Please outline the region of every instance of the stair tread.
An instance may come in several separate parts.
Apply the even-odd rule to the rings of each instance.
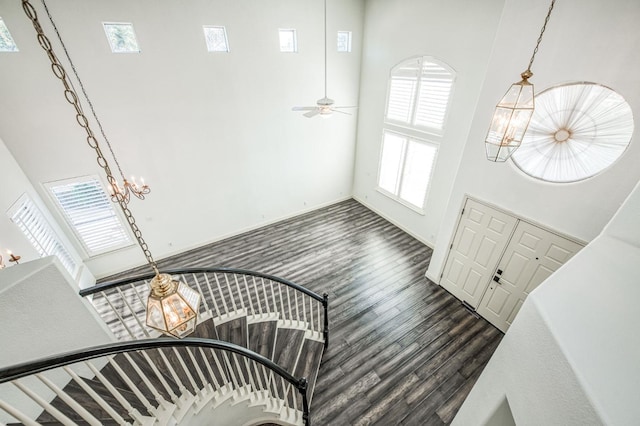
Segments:
[[[246,348],[248,345],[248,329],[246,316],[242,316],[237,318],[216,324],[215,326],[219,340],[226,341]]]
[[[293,375],[298,378],[303,377],[307,378],[308,384],[307,392],[309,404],[311,403],[313,392],[321,362],[325,343],[309,339],[304,339],[303,346]]]
[[[273,358],[277,333],[277,321],[275,320],[258,322],[249,324],[248,328],[249,332],[248,348],[253,351],[272,360]]]
[[[305,330],[288,328],[278,328],[273,361],[280,366],[289,372],[293,372],[304,338]]]
[[[106,411],[102,409],[96,401],[78,384],[73,380],[63,388],[63,391],[77,401],[82,401],[82,406],[103,424],[117,424]],[[127,421],[133,421],[128,412],[102,383],[96,380],[83,378],[83,380],[121,416]],[[58,396],[51,401],[51,405],[75,422],[79,424],[85,423],[81,416],[77,413],[63,401]],[[36,420],[40,424],[54,423],[60,424],[52,415],[44,410]],[[126,390],[117,389],[128,401],[136,397]],[[146,411],[144,407],[138,402],[137,407],[132,403],[134,407]]]

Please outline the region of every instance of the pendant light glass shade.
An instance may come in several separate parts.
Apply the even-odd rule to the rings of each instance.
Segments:
[[[146,325],[168,335],[180,338],[190,334],[195,330],[201,295],[182,282],[174,280],[167,274],[157,274],[151,282],[151,288],[147,303],[147,314]]]
[[[527,80],[532,76],[531,72],[525,71],[520,82],[514,83],[497,105],[485,141],[487,159],[496,162],[505,162],[521,144],[534,111],[534,86]]]

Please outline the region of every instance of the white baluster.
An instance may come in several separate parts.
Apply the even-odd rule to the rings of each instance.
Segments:
[[[108,403],[90,386],[69,367],[63,367],[63,368],[83,390],[95,400],[100,407],[107,412],[107,414],[115,420],[119,424],[124,424],[125,420],[114,410],[112,406]]]
[[[96,426],[101,426],[101,422],[97,419],[82,406],[69,395],[61,389],[50,380],[42,374],[35,374],[35,376],[57,395],[60,399],[78,414],[84,420],[91,425]]]
[[[125,383],[135,395],[139,401],[143,404],[146,410],[150,413],[156,413],[155,407],[152,406],[147,399],[142,393],[137,386],[122,369],[118,363],[116,362],[115,358],[109,357],[108,362],[114,369]]]
[[[290,295],[290,287],[286,286],[286,293],[288,306],[289,312],[289,319],[291,320],[293,319],[292,308],[291,300]]]
[[[159,370],[154,361],[150,357],[146,351],[141,351],[141,355],[143,356],[154,373],[155,374],[165,390],[169,395],[171,399],[175,403],[177,403],[179,399],[177,395],[173,391],[171,387],[166,380],[163,373],[159,371]],[[171,367],[171,366],[169,367],[175,375],[175,373]],[[162,352],[160,350],[161,356],[163,356]],[[175,382],[180,385],[180,382]]]
[[[237,293],[237,294],[240,300],[240,305],[241,309],[245,310],[246,306],[245,308],[244,298],[238,280],[238,275],[236,274],[234,274],[234,279],[236,285]]]
[[[159,393],[155,386],[139,366],[137,362],[131,357],[129,353],[123,353],[123,355],[131,365],[148,389],[149,389],[158,403],[164,403],[165,401],[164,397]]]
[[[216,313],[217,318],[221,315],[218,306],[217,300],[214,293],[207,274],[205,274],[204,277],[211,296],[212,302],[213,305]]]
[[[207,371],[212,380],[214,385],[215,385],[215,389],[216,389],[220,388],[220,385],[211,367],[209,360],[206,355],[205,350],[205,348],[198,348],[199,350],[204,363],[207,369]]]
[[[174,347],[172,348],[183,370],[193,389],[197,392],[198,387],[195,382],[181,355],[177,349],[177,348]]]
[[[75,423],[65,415],[57,409],[50,404],[50,403],[30,389],[18,380],[15,380],[11,382],[14,385],[40,406],[48,413],[52,415],[55,419],[59,421],[64,425],[74,425]]]
[[[221,285],[219,281],[218,276],[216,273],[214,276],[217,285],[218,291],[219,294],[225,311],[223,314],[228,314],[229,310],[228,306],[226,302],[226,297],[224,297],[224,295],[222,291]]]
[[[314,318],[313,308],[314,300],[316,300],[310,297],[308,298],[309,302],[309,314],[311,327],[312,331],[315,331]]]
[[[202,290],[200,283],[195,273],[193,274],[192,274],[195,284],[198,290],[201,295],[202,305],[205,311],[205,312],[209,312],[210,310],[208,301],[206,295]],[[186,279],[184,282],[186,283]]]
[[[102,374],[94,365],[89,362],[84,362],[94,374],[95,376],[116,399],[120,405],[124,408],[133,419],[143,423],[143,417],[140,412],[131,405],[122,395],[117,388],[113,386],[109,380],[105,378]]]
[[[138,316],[135,311],[132,307],[127,299],[122,293],[119,288],[117,289],[121,296],[124,304],[125,304],[131,313],[131,317],[132,317],[137,325],[137,329],[138,333],[135,334],[136,338],[140,335],[147,337],[150,337],[149,331],[146,328],[146,327]],[[146,317],[145,320],[146,323]]]
[[[263,314],[263,310],[262,307],[263,303],[262,302],[262,298],[260,297],[260,293],[258,284],[256,282],[256,277],[252,275],[252,281],[254,289],[255,297],[257,301],[258,311],[260,316],[264,315]]]
[[[113,313],[114,313],[129,335],[129,336],[132,340],[136,340],[136,336],[128,326],[125,321],[112,304],[105,293],[101,292],[104,295],[105,299],[111,308]],[[120,339],[120,336],[117,337]],[[115,335],[115,330],[114,333]]]
[[[14,407],[4,401],[0,399],[0,408],[20,422],[26,426],[38,426],[41,425],[28,417],[23,413]]]
[[[284,306],[282,294],[282,290],[280,285],[277,285],[278,292],[280,300],[280,307],[281,305],[280,313],[281,317],[283,320],[286,319],[286,315],[285,314],[286,312]]]
[[[225,272],[224,276],[228,292],[228,295],[231,300],[232,306],[234,311],[237,311],[237,307],[235,301],[234,293],[229,282],[228,276]]]
[[[250,310],[251,311],[251,315],[255,315],[254,302],[255,297],[252,297],[249,287],[247,282],[246,275],[242,275],[244,283]]]
[[[191,360],[191,361],[195,368],[199,378],[204,388],[208,382],[202,371],[200,366],[192,352],[191,348],[185,348],[185,349],[189,356]],[[197,391],[198,387],[194,387]]]
[[[310,323],[310,321],[308,321],[306,313],[306,306],[305,301],[306,299],[310,299],[312,298],[304,294],[301,294],[302,304],[303,318],[306,323]]]

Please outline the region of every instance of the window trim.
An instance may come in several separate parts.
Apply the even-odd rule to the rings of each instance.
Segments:
[[[294,28],[279,28],[278,31],[278,35],[279,49],[280,53],[298,53],[298,51],[297,30]],[[283,31],[292,32],[293,36],[293,50],[282,50],[281,36]]]
[[[11,206],[6,212],[9,220],[19,228],[22,234],[29,242],[41,258],[48,256],[55,256],[63,267],[71,276],[74,280],[78,279],[83,263],[73,247],[70,249],[67,239],[60,236],[60,234],[50,219],[45,214],[42,209],[34,199],[27,193],[23,193]],[[72,264],[72,270],[69,269],[57,252],[50,253],[46,251],[42,241],[37,240],[32,229],[28,230],[29,235],[23,230],[21,225],[15,221],[15,217],[24,206],[30,209],[30,215],[37,215],[37,220],[41,222],[46,229],[47,238],[52,239],[61,249]],[[35,245],[32,240],[35,240]]]
[[[445,134],[454,94],[457,75],[456,71],[445,62],[433,56],[425,55],[417,55],[405,59],[393,66],[389,73],[384,115],[384,126],[390,125],[405,130],[415,131],[435,136],[441,137]],[[444,69],[451,74],[451,86],[447,102],[442,121],[442,129],[427,126],[423,126],[412,124],[415,120],[422,78],[423,65],[425,61],[436,64]],[[416,68],[417,75],[416,76],[417,86],[413,97],[411,118],[409,122],[405,122],[388,118],[388,112],[391,90],[391,82],[394,76],[394,71],[413,61],[417,61],[420,65],[419,72]]]
[[[106,188],[108,187],[100,177],[96,175],[86,175],[77,177],[57,180],[48,182],[42,184],[46,192],[55,208],[56,213],[61,217],[64,224],[77,240],[78,245],[82,250],[86,258],[96,258],[103,255],[128,248],[135,245],[135,238],[121,210],[115,207],[115,205],[111,200],[110,192]],[[69,222],[69,218],[56,197],[53,193],[52,187],[75,183],[81,183],[86,181],[97,181],[107,198],[109,204],[123,231],[129,240],[128,242],[124,242],[117,246],[94,252],[88,248],[83,238],[74,226]]]
[[[440,147],[439,143],[423,138],[416,137],[407,133],[399,132],[395,130],[383,128],[378,165],[378,169],[376,181],[376,191],[399,203],[421,215],[425,215],[425,205],[429,195],[437,162]],[[422,202],[422,206],[417,206],[400,197],[399,193],[402,187],[402,181],[404,178],[404,172],[406,165],[408,144],[410,141],[435,147],[435,152],[431,170],[425,191],[424,198]],[[397,195],[379,186],[382,164],[382,158],[384,150],[384,139],[387,132],[405,138],[406,142],[403,146],[402,153],[401,166],[399,170],[400,176],[400,181],[398,185],[398,195]]]
[[[352,51],[352,31],[344,30],[338,30],[336,36],[336,44],[337,42],[336,51],[339,53],[351,53]],[[347,44],[347,49],[345,50],[340,50],[339,47],[340,34],[346,34],[348,35]]]
[[[219,25],[203,25],[203,31],[205,40],[205,44],[207,48],[207,53],[230,53],[230,48],[229,41],[227,31],[225,26]],[[221,29],[223,33],[224,37],[226,50],[210,50],[207,35],[207,29]]]
[[[8,39],[12,44],[13,49],[9,50],[0,50],[1,53],[12,53],[19,52],[19,49],[7,25],[6,26],[6,22],[0,15],[0,26],[4,27],[6,31],[6,35]]]
[[[117,54],[137,54],[141,53],[140,44],[136,33],[135,28],[132,22],[121,22],[106,21],[102,22],[104,31],[110,48],[112,53]],[[107,29],[107,25],[130,25],[135,39],[137,50],[115,51]]]

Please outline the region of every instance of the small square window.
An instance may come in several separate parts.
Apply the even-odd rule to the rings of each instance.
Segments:
[[[351,31],[338,31],[337,36],[337,52],[351,52],[352,46],[352,35]]]
[[[6,25],[0,16],[0,52],[17,52],[18,50],[17,46],[14,41]]]
[[[110,44],[111,49],[113,53],[139,53],[140,51],[132,23],[103,23],[107,38]]]
[[[297,52],[297,48],[296,31],[295,29],[279,29],[280,51],[283,52]]]
[[[229,48],[226,30],[224,26],[203,26],[207,48],[209,52],[229,52]]]

